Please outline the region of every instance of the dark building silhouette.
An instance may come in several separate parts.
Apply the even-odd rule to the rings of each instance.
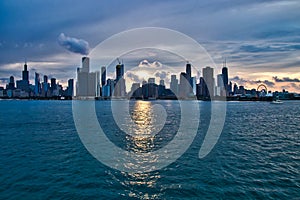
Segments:
[[[209,99],[214,96],[214,86],[215,88],[214,83],[213,68],[207,66],[206,68],[203,68],[203,76],[205,83],[206,86],[203,95],[205,98],[209,98]]]
[[[116,78],[115,82],[116,80],[114,91],[114,96],[119,97],[124,97],[126,93],[126,89],[124,75],[124,64],[119,64],[117,65],[116,66]]]
[[[10,76],[8,86],[7,84],[6,89],[13,90],[15,89],[15,84],[14,77],[12,76]]]
[[[165,89],[165,87],[164,80],[160,80],[160,84],[158,86],[158,97],[161,97],[166,95],[165,92],[166,87]]]
[[[186,65],[186,73],[188,78],[191,78],[191,65],[192,64],[188,63]]]
[[[29,81],[29,72],[27,68],[27,63],[25,62],[23,71],[22,72],[22,80],[18,80],[17,83],[17,88],[22,90],[28,93],[30,92]]]
[[[44,76],[44,80],[42,86],[42,96],[44,97],[48,97],[48,93],[49,87],[48,78],[45,74]]]
[[[58,89],[57,88],[56,79],[55,78],[51,78],[51,91]]]
[[[188,94],[191,94],[193,91],[193,83],[191,71],[191,65],[192,64],[188,63],[186,65],[186,78],[189,83],[191,87],[189,87],[189,91]]]
[[[101,69],[101,86],[104,87],[102,86],[106,85],[106,68],[104,65]]]
[[[121,79],[124,75],[124,64],[119,64],[117,65],[116,66],[116,79],[117,81]]]
[[[24,66],[24,70],[22,72],[22,80],[29,81],[29,71],[27,69],[27,63],[25,62]]]
[[[224,87],[227,88],[228,82],[228,69],[225,65],[222,69],[222,73],[223,83]]]
[[[41,90],[40,75],[39,73],[35,72],[35,81],[34,92],[35,96],[40,96]]]
[[[205,96],[207,96],[206,92],[205,94],[206,90],[207,85],[206,87],[206,85],[203,77],[200,77],[199,82],[199,84],[197,84],[197,88],[196,93],[198,99],[201,99]]]
[[[68,97],[72,97],[74,93],[74,80],[73,79],[69,79],[68,81],[68,85],[66,91],[66,96]]]
[[[180,77],[179,92],[179,97],[185,99],[183,98],[187,98],[189,93],[190,93],[190,84],[189,79],[187,73],[183,72],[181,72]]]

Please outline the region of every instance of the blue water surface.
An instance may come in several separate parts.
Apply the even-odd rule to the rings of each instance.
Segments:
[[[210,102],[199,102],[201,115],[198,133],[194,141],[185,154],[172,164],[160,170],[146,173],[127,173],[118,171],[105,166],[91,155],[85,148],[78,135],[73,121],[71,101],[33,101],[1,100],[0,105],[0,184],[0,199],[148,199],[280,199],[300,199],[300,101],[287,101],[280,105],[274,105],[267,102],[228,102],[225,125],[221,137],[212,152],[206,158],[198,159],[198,153],[210,121]],[[172,140],[180,122],[180,107],[177,101],[150,101],[150,105],[158,103],[167,108],[168,119],[164,128],[155,138],[152,145],[136,146],[127,135],[118,129],[113,119],[109,101],[97,101],[96,105],[98,118],[108,137],[118,146],[127,150],[143,150],[148,151],[162,147]],[[150,115],[143,116],[151,121]],[[133,110],[136,102],[130,104]]]

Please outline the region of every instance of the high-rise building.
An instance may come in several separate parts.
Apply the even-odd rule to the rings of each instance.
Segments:
[[[117,65],[116,66],[116,79],[117,81],[121,79],[122,77],[123,79],[124,73],[124,64],[119,64]]]
[[[160,84],[159,85],[165,86],[164,80],[160,80]]]
[[[188,76],[185,72],[181,72],[180,77],[179,92],[179,97],[183,99],[188,97],[188,96],[190,92],[190,83],[188,77]]]
[[[233,87],[233,93],[236,94],[238,93],[238,87],[236,83],[235,83]]]
[[[24,70],[22,72],[22,80],[29,81],[29,73],[27,69],[27,63],[25,62],[24,66]]]
[[[215,85],[214,83],[213,68],[212,68],[208,66],[204,68],[203,69],[203,76],[205,83],[206,87],[205,88],[204,97],[209,98],[213,97],[214,95],[214,89]]]
[[[203,77],[200,77],[199,82],[199,84],[197,84],[197,94],[196,94],[198,99],[200,99],[204,97],[206,95],[204,94],[205,92],[206,85]]]
[[[155,78],[149,78],[148,81],[148,83],[155,83]]]
[[[222,69],[223,81],[224,88],[225,87],[227,87],[228,83],[228,69],[225,65]]]
[[[89,72],[90,68],[89,63],[89,58],[87,57],[83,57],[82,60],[82,68],[78,68],[77,71],[77,81],[76,96],[83,97],[95,97],[98,93],[98,89],[97,91],[98,86],[96,85],[100,84],[99,79],[99,75],[96,74],[99,72]]]
[[[51,86],[50,84],[51,91],[58,89],[57,88],[56,79],[55,78],[51,78],[50,82]]]
[[[143,80],[145,81],[142,81],[142,95],[144,99],[148,99],[149,93],[147,81]]]
[[[220,87],[224,87],[223,76],[223,74],[218,74],[217,77],[217,86]]]
[[[224,96],[228,95],[226,93],[226,87],[224,87],[224,83],[223,78],[224,75],[222,74],[218,74],[217,77],[217,84],[216,91],[215,95],[220,96]]]
[[[41,92],[41,88],[40,77],[39,73],[35,72],[35,83],[34,92],[35,96],[39,96]]]
[[[81,67],[80,71],[83,72],[89,73],[90,71],[90,61],[89,57],[82,57],[82,69]]]
[[[24,70],[22,72],[22,80],[18,80],[17,83],[17,88],[22,90],[23,91],[27,92],[29,95],[30,90],[29,85],[29,72],[27,68],[27,63],[25,62],[24,66]]]
[[[186,73],[188,78],[191,78],[191,65],[192,64],[188,63],[186,65]]]
[[[191,77],[192,79],[191,69],[191,65],[192,64],[188,63],[186,65],[186,78],[188,82],[189,82],[191,87],[187,88],[189,89],[188,95],[190,95],[193,91],[193,85],[192,81]]]
[[[125,97],[126,93],[126,89],[124,75],[124,64],[117,64],[116,67],[116,76],[114,92],[113,93],[115,97]]]
[[[131,89],[130,94],[132,99],[133,98],[142,98],[142,88],[140,87],[140,83],[133,83]]]
[[[48,95],[47,96],[48,90],[48,84],[49,86],[48,82],[48,78],[45,74],[44,76],[44,80],[42,84],[42,95],[43,97],[47,97]]]
[[[104,87],[102,86],[106,85],[106,68],[104,65],[101,69],[101,86]]]
[[[153,78],[149,78],[150,81],[148,81],[148,98],[151,99],[156,99],[158,96],[158,86],[159,85],[155,84],[155,79]]]
[[[177,80],[176,75],[171,75],[171,79],[170,88],[172,92],[176,95],[178,95],[178,78]]]
[[[73,93],[74,91],[74,80],[73,79],[69,79],[68,81],[67,94],[65,94],[69,97],[71,97],[75,94]]]
[[[165,85],[164,80],[160,80],[160,84],[158,86],[158,96],[160,97],[165,95]]]
[[[13,90],[15,89],[15,84],[14,77],[12,76],[10,76],[8,86],[7,84],[6,89]]]

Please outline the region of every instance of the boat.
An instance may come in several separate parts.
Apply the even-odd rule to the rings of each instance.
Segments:
[[[277,96],[276,99],[271,102],[271,104],[282,104],[284,102],[278,99],[280,98]]]

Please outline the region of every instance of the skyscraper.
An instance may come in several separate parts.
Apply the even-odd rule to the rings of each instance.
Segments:
[[[44,76],[44,81],[42,85],[42,96],[47,97],[48,89],[48,78],[45,74]]]
[[[27,63],[25,62],[24,66],[24,70],[22,72],[22,80],[27,81],[29,81],[29,73],[27,69]]]
[[[160,84],[158,86],[158,96],[160,97],[165,95],[165,85],[164,80],[160,80]]]
[[[56,79],[55,78],[51,78],[51,82],[50,80],[51,84],[50,87],[51,85],[51,91],[52,91],[57,89]]]
[[[95,97],[99,93],[97,89],[99,87],[96,85],[100,84],[98,80],[99,78],[98,72],[90,72],[89,59],[88,57],[83,57],[82,60],[82,67],[77,69],[77,79],[76,96],[83,97]]]
[[[178,79],[176,79],[176,75],[171,75],[171,79],[170,88],[172,92],[176,95],[178,95]]]
[[[228,67],[227,69],[226,64],[222,69],[223,80],[223,84],[225,88],[227,88],[228,82]]]
[[[74,86],[74,80],[73,79],[69,79],[68,82],[67,92],[67,96],[72,97],[73,96]]]
[[[28,93],[30,92],[29,83],[29,73],[27,69],[27,63],[25,62],[24,66],[24,70],[22,72],[22,80],[18,80],[17,83],[17,88],[22,90]]]
[[[116,66],[116,79],[117,81],[121,79],[124,75],[124,64],[119,64],[117,65]]]
[[[224,86],[223,78],[223,74],[218,74],[217,76],[217,80],[216,95],[219,96],[226,96],[226,88]]]
[[[148,88],[148,98],[151,99],[156,99],[158,96],[158,86],[159,85],[155,84],[155,78],[150,78],[149,77],[147,86]]]
[[[191,65],[192,64],[188,63],[186,65],[186,73],[188,78],[191,78]]]
[[[148,83],[155,83],[155,78],[149,78],[148,81]]]
[[[204,97],[209,98],[213,97],[214,95],[214,85],[213,68],[212,68],[208,66],[205,68],[203,68],[203,76],[205,83],[206,87],[205,88]]]
[[[35,72],[35,81],[34,92],[35,96],[39,96],[41,92],[41,90],[40,77],[39,73]]]
[[[101,86],[103,87],[106,83],[106,68],[104,65],[101,69]]]
[[[8,86],[7,84],[6,89],[14,90],[15,88],[15,84],[14,77],[12,76],[10,76]]]
[[[179,97],[183,99],[188,97],[188,95],[190,92],[190,82],[188,80],[188,76],[185,72],[181,72],[180,77],[179,92]]]
[[[217,77],[217,86],[220,87],[224,87],[223,74],[218,74]]]
[[[116,67],[116,84],[114,90],[114,96],[119,97],[124,97],[126,93],[126,89],[124,75],[124,64],[117,64]]]
[[[197,84],[197,89],[196,94],[198,99],[201,99],[206,95],[204,94],[205,92],[206,85],[203,77],[200,77],[199,82],[199,84]]]
[[[90,72],[90,68],[89,70],[90,66],[89,67],[90,62],[89,57],[82,57],[82,65],[81,72],[85,72],[89,73]]]

